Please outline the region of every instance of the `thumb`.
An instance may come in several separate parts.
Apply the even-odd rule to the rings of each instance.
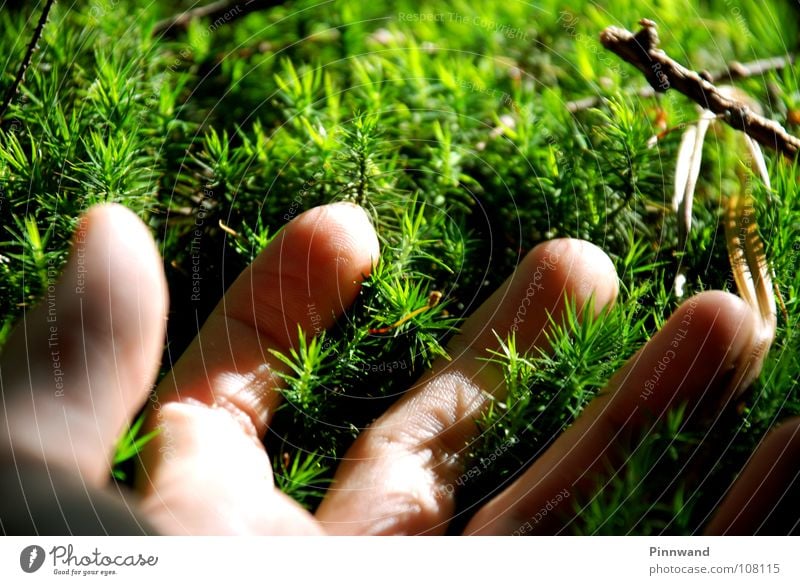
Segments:
[[[125,424],[145,400],[154,378],[163,343],[167,298],[166,287],[160,259],[149,231],[134,214],[120,205],[97,205],[79,220],[70,259],[58,283],[48,285],[43,302],[24,316],[10,337],[0,362],[0,387],[4,399],[0,413],[0,447],[77,471],[91,484],[100,485],[107,479],[115,443]]]

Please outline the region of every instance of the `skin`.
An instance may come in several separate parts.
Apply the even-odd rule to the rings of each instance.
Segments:
[[[449,346],[450,361],[440,360],[381,417],[362,433],[340,464],[334,484],[314,517],[274,487],[270,462],[261,440],[280,401],[280,364],[268,350],[289,351],[299,326],[310,335],[344,315],[379,255],[378,239],[364,211],[352,204],[338,203],[309,210],[292,220],[231,287],[151,401],[148,425],[162,431],[143,451],[134,494],[107,485],[115,439],[149,396],[164,338],[168,296],[160,259],[148,231],[132,213],[114,204],[95,207],[82,219],[71,258],[50,300],[29,312],[15,329],[0,360],[2,399],[0,419],[0,522],[8,533],[325,534],[443,534],[453,514],[457,479],[464,471],[463,447],[477,431],[473,420],[492,397],[502,398],[505,390],[497,367],[480,359],[513,329],[520,347],[546,349],[547,313],[560,320],[566,296],[581,306],[593,297],[596,312],[616,301],[617,277],[609,257],[591,243],[563,239],[543,243],[529,253],[512,276],[467,321]],[[721,292],[706,292],[685,302],[659,333],[620,370],[574,424],[513,484],[474,512],[465,534],[557,533],[569,525],[570,514],[540,514],[558,494],[590,496],[597,473],[622,470],[625,463],[617,454],[678,404],[686,403],[694,420],[708,420],[725,405],[753,345],[755,318],[740,298]],[[753,457],[757,481],[748,480],[749,466],[708,528],[713,532],[747,531],[770,511],[765,493],[774,493],[794,477],[799,451],[795,420],[775,433]],[[61,381],[56,380],[51,344],[55,322]],[[764,463],[777,452],[788,453],[785,464]],[[745,503],[751,522],[734,513]]]

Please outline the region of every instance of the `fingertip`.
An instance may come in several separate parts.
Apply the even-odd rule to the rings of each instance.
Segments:
[[[553,262],[556,267],[556,277],[561,280],[564,292],[575,300],[579,308],[593,298],[595,312],[598,313],[615,302],[619,291],[618,277],[612,260],[601,248],[587,241],[574,238],[559,238],[539,244],[532,252],[534,263],[538,266]]]
[[[365,209],[351,202],[337,202],[310,209],[302,214],[286,228],[291,228],[313,243],[310,253],[309,262],[316,263],[335,262],[337,266],[350,270],[350,276],[357,278],[368,275],[380,254],[380,248],[376,232]]]
[[[252,322],[259,331],[269,332],[278,349],[292,347],[296,341],[298,325],[307,332],[318,333],[327,328],[348,309],[358,295],[363,280],[370,274],[380,252],[377,236],[365,211],[352,203],[334,203],[313,208],[302,213],[287,224],[279,235],[252,264],[252,271],[244,273],[226,294],[226,315]]]
[[[759,326],[757,316],[745,301],[730,293],[716,290],[702,292],[692,297],[682,304],[670,320],[689,325],[698,339],[695,351],[698,360],[706,360],[712,364],[719,364],[720,372],[731,379],[725,388],[720,388],[722,400],[727,400],[733,395],[740,393],[759,374],[760,362],[754,358],[764,349],[758,344],[758,332]]]
[[[608,414],[616,421],[626,420],[637,408],[641,416],[647,414],[659,416],[667,409],[683,404],[692,404],[691,411],[705,416],[717,410],[721,401],[726,402],[736,387],[741,365],[753,350],[756,322],[754,314],[742,300],[732,294],[719,291],[706,291],[685,300],[658,333],[615,375],[610,384],[614,398]]]
[[[706,340],[703,345],[712,350],[723,348],[728,348],[731,354],[736,356],[740,355],[748,350],[756,325],[755,315],[750,307],[739,297],[727,292],[713,290],[699,293],[690,298],[679,307],[672,319],[679,319],[683,322],[694,322],[694,326],[699,330],[707,332]]]
[[[327,210],[333,220],[337,222],[345,230],[351,234],[356,248],[365,253],[365,257],[376,262],[380,253],[380,248],[378,238],[370,217],[366,210],[362,207],[353,203],[342,201],[328,205]]]
[[[450,346],[467,343],[479,351],[496,346],[496,335],[505,336],[510,332],[515,334],[519,347],[531,349],[535,347],[548,348],[546,332],[551,320],[562,321],[567,302],[574,303],[579,315],[588,302],[592,301],[595,314],[599,314],[615,301],[618,291],[618,280],[612,261],[600,248],[582,240],[562,238],[539,243],[524,257],[512,276],[485,301],[462,327],[461,335],[454,339]]]
[[[122,234],[135,241],[134,243],[151,245],[152,238],[147,227],[133,211],[118,203],[101,203],[91,207],[79,218],[77,232],[83,229],[89,229],[109,235]],[[79,240],[80,234],[76,232],[76,236]]]
[[[161,267],[161,258],[150,230],[136,214],[126,207],[117,203],[102,203],[92,206],[79,220],[73,238],[73,251],[70,257],[69,268],[73,278],[77,280],[76,289],[77,294],[95,292],[96,300],[101,300],[111,294],[112,283],[128,282],[128,279],[137,280],[139,291],[147,291],[147,307],[162,320],[166,314],[169,301],[166,278]],[[89,270],[106,272],[105,278],[91,277]],[[129,292],[127,286],[119,285],[115,287],[121,293]],[[126,303],[123,309],[123,313],[128,312],[131,307]]]

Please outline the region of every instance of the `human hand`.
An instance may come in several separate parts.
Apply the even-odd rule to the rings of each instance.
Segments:
[[[274,487],[270,462],[261,440],[280,401],[280,363],[268,350],[286,351],[294,344],[298,324],[309,334],[332,324],[351,304],[379,254],[377,238],[364,211],[347,203],[312,209],[293,220],[234,283],[184,355],[159,386],[149,419],[162,431],[144,450],[135,497],[107,488],[110,462],[119,432],[147,399],[163,344],[167,294],[160,259],[147,229],[129,211],[117,206],[94,207],[81,222],[70,261],[57,287],[16,327],[0,360],[3,403],[0,421],[0,518],[5,532],[139,533],[151,530],[175,534],[257,533],[262,534],[443,534],[454,512],[454,482],[464,471],[461,449],[478,432],[474,420],[490,396],[503,397],[502,375],[481,357],[514,327],[519,348],[544,347],[549,312],[557,321],[563,313],[565,295],[581,307],[593,296],[597,312],[615,301],[617,276],[608,257],[594,245],[575,240],[557,240],[541,244],[528,254],[512,277],[467,320],[448,348],[452,361],[439,360],[388,412],[364,431],[343,460],[334,483],[314,517]],[[589,494],[595,474],[625,466],[614,455],[678,404],[688,402],[692,419],[712,418],[737,387],[752,348],[754,318],[744,303],[730,294],[709,291],[684,302],[659,333],[612,378],[607,388],[517,481],[477,511],[467,527],[467,534],[556,533],[574,512],[569,502],[557,513],[540,514],[559,495]],[[753,531],[769,516],[771,499],[751,496],[782,492],[793,481],[800,451],[796,420],[770,435],[709,526],[710,532]]]

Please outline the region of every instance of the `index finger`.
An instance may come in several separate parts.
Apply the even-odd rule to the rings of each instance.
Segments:
[[[161,384],[151,418],[162,432],[144,448],[142,473],[137,476],[137,487],[144,497],[142,505],[150,520],[161,532],[177,534],[274,533],[319,533],[319,529],[306,511],[274,489],[270,462],[260,440],[280,399],[280,376],[287,367],[270,353],[271,349],[286,354],[297,341],[298,327],[311,337],[331,325],[357,297],[362,279],[368,274],[378,254],[378,240],[365,212],[354,204],[340,203],[311,209],[290,222],[233,284],[171,374]]]
[[[363,209],[351,203],[336,203],[311,209],[291,221],[236,280],[209,317],[198,335],[158,388],[159,402],[194,400],[204,404],[231,407],[247,415],[259,436],[265,432],[269,417],[278,404],[280,396],[274,391],[280,384],[275,374],[285,367],[269,351],[276,350],[285,353],[296,344],[299,327],[312,336],[331,326],[355,300],[362,280],[370,271],[379,254],[377,237]]]

